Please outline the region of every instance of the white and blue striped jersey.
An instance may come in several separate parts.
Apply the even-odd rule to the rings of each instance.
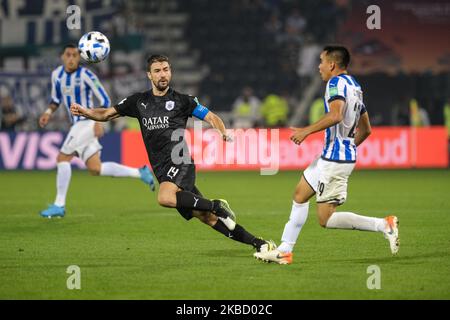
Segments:
[[[58,66],[52,73],[51,80],[52,84],[51,95],[51,103],[59,106],[62,102],[64,104],[73,125],[78,121],[87,119],[82,116],[73,116],[70,112],[70,106],[73,101],[85,107],[90,108],[94,107],[93,93],[98,100],[101,107],[109,107],[111,103],[110,99],[104,88],[94,73],[86,68],[79,66],[74,72],[70,73],[66,72],[63,66]]]
[[[325,145],[321,157],[326,160],[330,161],[347,163],[356,162],[356,146],[354,142],[355,131],[361,115],[366,112],[363,100],[361,87],[357,82],[354,77],[346,74],[342,74],[332,78],[327,82],[324,100],[325,111],[327,114],[330,110],[329,104],[334,100],[340,99],[345,102],[343,113],[343,120],[337,124],[326,129],[325,136]]]

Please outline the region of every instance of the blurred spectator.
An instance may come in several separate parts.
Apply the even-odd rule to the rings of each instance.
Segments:
[[[249,87],[245,87],[243,90],[241,95],[237,98],[233,104],[233,126],[236,128],[249,128],[254,127],[257,123],[259,119],[259,110],[261,105],[261,101],[253,94],[253,89]]]
[[[295,53],[292,55],[298,56],[298,51],[299,51],[302,39],[299,35],[295,35],[287,33],[288,32],[282,32],[278,37],[276,41],[281,50],[288,51],[289,54],[289,50],[295,50]],[[285,49],[286,46],[290,48]]]
[[[299,36],[302,35],[307,23],[306,19],[300,14],[300,10],[298,8],[294,8],[289,16],[287,17],[286,22],[286,30],[288,34],[297,35]]]
[[[300,13],[299,9],[294,8],[291,13],[286,19],[285,24],[285,32],[283,36],[283,42],[287,42],[299,45],[303,39],[303,32],[306,26],[306,20]]]
[[[322,97],[317,97],[313,102],[310,109],[309,116],[309,124],[312,124],[316,122],[324,115],[325,111],[325,109],[323,99]]]
[[[297,71],[298,75],[302,77],[308,77],[316,74],[318,70],[319,58],[322,48],[319,44],[315,43],[312,36],[305,37],[305,41],[304,45],[300,48],[299,61]]]
[[[426,110],[422,108],[420,108],[416,99],[411,99],[410,102],[410,125],[415,127],[428,126],[430,125],[430,122],[428,114]]]
[[[264,100],[261,109],[261,114],[263,118],[265,126],[270,127],[275,127],[282,126],[286,125],[287,118],[289,111],[288,102],[286,99],[275,94],[269,94]]]
[[[14,131],[17,124],[22,122],[26,119],[20,115],[16,110],[12,96],[6,96],[0,97],[0,129],[3,130]]]
[[[395,102],[392,109],[391,118],[391,125],[402,126],[409,126],[410,124],[410,112],[408,104],[409,98],[408,96],[404,95],[403,95]]]
[[[271,36],[272,36],[276,43],[279,43],[281,40],[282,28],[282,24],[280,20],[279,21],[279,16],[278,12],[272,12],[264,26],[266,32]]]

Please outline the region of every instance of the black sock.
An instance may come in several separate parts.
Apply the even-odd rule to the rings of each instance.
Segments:
[[[212,201],[201,197],[190,192],[186,191],[179,191],[175,193],[177,202],[176,207],[180,209],[193,209],[201,211],[213,211],[214,206]]]
[[[255,248],[259,248],[265,241],[261,239],[257,238],[248,232],[241,226],[237,223],[234,231],[230,231],[220,219],[218,219],[216,224],[212,227],[217,231],[223,234],[227,237],[240,242],[251,245]]]

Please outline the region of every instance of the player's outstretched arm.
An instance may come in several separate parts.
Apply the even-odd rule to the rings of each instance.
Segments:
[[[71,113],[76,116],[83,116],[90,119],[103,122],[111,120],[120,117],[120,115],[114,107],[104,108],[85,108],[80,105],[76,103],[72,103],[70,109]]]
[[[208,122],[212,127],[218,130],[222,134],[223,140],[228,141],[232,141],[232,139],[228,134],[227,136],[226,128],[222,119],[214,113],[210,111],[205,115],[204,121]]]
[[[343,117],[344,101],[339,99],[331,102],[330,105],[330,111],[321,117],[318,121],[314,123],[309,126],[302,128],[298,128],[290,127],[294,132],[290,139],[295,143],[299,145],[311,134],[318,132],[333,126],[338,123],[342,121]]]
[[[371,127],[368,112],[364,112],[361,116],[358,123],[357,130],[354,141],[356,146],[359,146],[371,133]]]

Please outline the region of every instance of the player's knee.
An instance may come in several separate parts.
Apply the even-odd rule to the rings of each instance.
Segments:
[[[89,169],[88,170],[90,175],[95,176],[99,176],[100,174],[100,168],[91,168]]]
[[[61,153],[59,153],[56,160],[58,163],[63,162],[70,162],[72,157],[67,155],[65,155]]]
[[[217,221],[217,217],[214,215],[210,213],[201,213],[194,216],[197,218],[202,222],[210,226],[214,226]]]
[[[205,223],[209,225],[209,226],[213,226],[217,223],[218,219],[219,218],[215,215],[211,213],[207,213],[206,215],[205,213]]]
[[[87,169],[88,169],[90,175],[95,176],[99,176],[101,172],[101,165],[88,165]]]
[[[176,207],[176,197],[170,195],[164,194],[159,194],[158,197],[158,202],[160,206],[173,208]]]
[[[324,228],[328,227],[327,226],[327,223],[331,215],[329,212],[320,212],[320,208],[319,210],[318,208],[319,212],[318,216],[319,220],[319,225]]]
[[[306,198],[300,189],[297,188],[294,193],[294,195],[293,197],[295,202],[300,203],[306,203],[309,199]]]
[[[326,217],[319,217],[319,225],[324,228],[326,228],[328,220],[328,218]]]

